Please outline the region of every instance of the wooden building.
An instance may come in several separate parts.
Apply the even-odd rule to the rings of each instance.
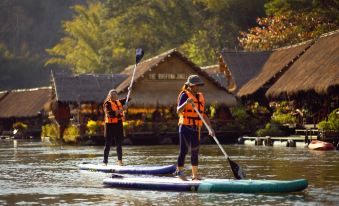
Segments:
[[[220,83],[210,76],[203,70],[188,59],[175,49],[173,49],[150,59],[144,61],[138,64],[135,76],[135,81],[131,95],[132,100],[131,105],[138,107],[145,107],[150,106],[154,107],[159,106],[169,106],[176,105],[178,95],[188,76],[192,74],[197,74],[203,79],[205,86],[201,88],[207,103],[208,104],[216,103],[217,104],[222,104],[228,106],[232,106],[236,105],[236,100]],[[122,83],[118,85],[116,89],[121,96],[126,96],[131,79],[133,69],[133,65],[124,70],[123,73],[129,76]]]
[[[339,107],[339,30],[322,35],[322,36],[316,39],[298,44],[270,51],[260,52],[237,52],[223,51],[223,57],[227,66],[230,70],[239,88],[236,95],[246,102],[257,101],[267,106],[269,101],[285,100],[289,101],[293,101],[294,107],[301,109],[305,107],[310,113],[311,119],[309,123],[315,124],[326,117],[334,109]]]
[[[284,99],[294,97],[303,96],[307,93],[313,93],[319,96],[324,96],[339,95],[339,31],[321,36],[307,52],[300,57],[285,73],[282,77],[277,80],[268,90],[265,95],[271,99]]]
[[[41,126],[47,119],[46,107],[51,100],[52,87],[40,87],[42,88],[27,89],[6,91],[0,92],[0,121],[1,131],[13,131],[13,123],[22,122],[28,126],[26,136],[32,136],[36,138],[40,138]]]
[[[237,104],[235,97],[231,94],[217,81],[212,78],[204,71],[176,50],[173,49],[164,53],[149,59],[140,62],[137,66],[128,109],[125,127],[127,136],[133,136],[135,141],[139,138],[141,142],[145,142],[145,137],[149,137],[156,138],[172,132],[177,138],[177,121],[176,107],[178,95],[188,76],[192,74],[198,74],[203,80],[205,84],[202,90],[208,106],[212,104],[227,107],[233,106]],[[89,74],[75,75],[54,73],[52,78],[55,91],[55,101],[60,102],[69,103],[73,119],[76,119],[78,124],[85,125],[88,120],[102,121],[103,117],[102,104],[109,90],[115,88],[120,98],[125,98],[127,94],[131,79],[134,66],[133,64],[125,69],[119,74],[107,75]]]
[[[285,72],[286,72],[293,63],[311,46],[312,42],[304,42],[304,43],[278,49],[272,51],[254,52],[248,52],[244,51],[238,52],[223,51],[223,57],[227,66],[230,70],[238,88],[236,95],[241,98],[244,99],[260,100],[264,98],[265,93],[270,86]]]

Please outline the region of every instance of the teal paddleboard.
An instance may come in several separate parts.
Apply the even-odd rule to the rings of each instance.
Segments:
[[[236,193],[283,193],[296,192],[304,190],[308,186],[308,182],[306,179],[286,180],[245,180],[223,179],[207,179],[199,181],[183,181],[177,178],[171,177],[125,177],[121,176],[113,175],[113,177],[104,179],[103,184],[108,187],[119,188],[139,189],[152,190],[182,191],[207,192]]]

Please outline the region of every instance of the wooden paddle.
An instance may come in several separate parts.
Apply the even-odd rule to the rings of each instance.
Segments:
[[[238,179],[243,179],[245,178],[245,174],[243,170],[238,164],[231,160],[219,142],[216,136],[214,135],[212,136],[215,141],[221,150],[228,161],[230,165],[230,166],[235,178]],[[200,119],[201,119],[208,130],[210,133],[211,129],[196,107],[195,106],[193,102],[192,105],[192,106],[197,114],[199,115]]]

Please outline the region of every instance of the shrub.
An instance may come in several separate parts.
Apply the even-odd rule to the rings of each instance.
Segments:
[[[265,128],[257,130],[256,133],[257,136],[284,136],[284,132],[277,127],[274,126],[273,127],[271,123],[267,123],[265,126]]]
[[[281,124],[293,124],[297,123],[297,118],[291,114],[289,113],[285,114],[281,113],[275,113],[277,112],[273,113],[272,118],[271,118],[273,122],[275,122]]]
[[[60,141],[59,138],[59,129],[57,125],[55,124],[47,124],[43,126],[42,127],[42,137],[49,137],[51,142],[55,142]],[[73,143],[77,142],[77,138],[79,137],[80,132],[78,128],[75,126],[73,125],[65,129],[63,138],[65,142],[68,142]]]
[[[56,124],[47,124],[42,126],[42,137],[50,137],[51,142],[52,141],[56,141],[58,138],[58,128]]]
[[[338,108],[334,110],[329,114],[327,122],[326,120],[319,122],[317,126],[318,126],[319,129],[322,129],[326,131],[332,130],[336,132],[339,132],[339,108]]]
[[[87,129],[87,134],[90,135],[95,135],[101,132],[101,130],[103,126],[101,121],[97,121],[89,120],[86,125]]]
[[[69,126],[71,127],[66,128],[64,132],[64,136],[63,138],[65,142],[72,143],[76,143],[78,138],[79,138],[80,134],[79,128],[73,125]]]
[[[254,115],[249,112],[247,112],[246,108],[242,106],[238,106],[230,109],[233,117],[235,121],[233,123],[226,125],[230,128],[233,128],[239,130],[243,132],[249,132],[252,134],[255,132],[258,127],[258,125],[261,125],[260,119],[255,117]]]
[[[15,123],[14,123],[12,127],[15,129],[16,129],[21,132],[25,131],[26,129],[27,131],[28,125],[22,122],[17,122]]]

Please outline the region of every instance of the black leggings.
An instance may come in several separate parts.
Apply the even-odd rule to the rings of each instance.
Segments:
[[[185,157],[188,152],[188,149],[190,145],[191,151],[191,165],[194,166],[198,166],[198,156],[199,152],[200,142],[197,129],[195,128],[190,127],[190,126],[180,125],[179,130],[180,152],[177,161],[178,167],[184,167]]]
[[[108,159],[110,148],[114,139],[114,141],[116,145],[116,150],[118,158],[118,160],[122,160],[122,148],[123,130],[123,126],[122,121],[117,122],[119,123],[106,123],[105,126],[105,140],[104,159],[104,163],[108,164]]]

